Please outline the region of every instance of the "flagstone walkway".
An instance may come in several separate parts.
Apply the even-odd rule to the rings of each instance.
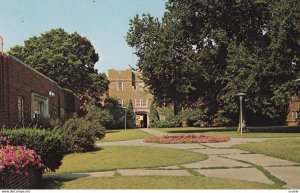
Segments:
[[[259,154],[252,154],[246,151],[231,148],[232,145],[250,142],[260,142],[271,138],[231,138],[230,142],[218,143],[192,144],[163,144],[145,143],[142,139],[125,141],[107,142],[102,142],[95,144],[99,147],[106,146],[141,146],[156,147],[173,148],[202,153],[208,155],[208,159],[207,160],[176,166],[161,167],[148,169],[123,169],[114,171],[82,173],[64,174],[44,175],[44,178],[51,178],[72,179],[84,177],[104,177],[117,175],[128,176],[192,176],[196,174],[209,177],[227,178],[232,179],[244,180],[269,184],[274,184],[275,182],[269,177],[264,174],[264,173],[268,172],[275,177],[286,183],[285,188],[300,189],[300,167],[298,163]],[[158,136],[166,135],[166,133],[150,129],[141,129],[141,130],[152,134]],[[262,167],[254,167],[258,165]]]

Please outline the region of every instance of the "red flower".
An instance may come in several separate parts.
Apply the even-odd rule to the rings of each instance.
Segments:
[[[154,137],[146,138],[145,137],[144,142],[149,143],[172,144],[183,143],[211,143],[226,142],[230,140],[230,137],[224,136],[214,136],[196,135],[178,136],[166,136],[168,135],[160,137]]]

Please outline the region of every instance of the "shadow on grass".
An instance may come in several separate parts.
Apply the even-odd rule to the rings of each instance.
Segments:
[[[168,133],[199,133],[214,132],[223,132],[236,131],[236,128],[230,127],[221,128],[217,128],[213,127],[215,128],[200,128],[196,130],[193,129],[189,130],[179,130],[173,129],[175,130],[168,131]]]
[[[248,132],[255,133],[300,133],[300,127],[298,126],[267,126],[265,127],[248,127]],[[174,128],[174,130],[169,130],[166,132],[171,133],[203,133],[214,132],[218,132],[222,133],[223,132],[227,132],[236,131],[237,129],[237,127],[204,127],[206,128],[192,129],[184,129],[186,130],[178,129]]]
[[[37,187],[34,189],[62,189],[63,187],[64,182],[67,182],[75,180],[79,178],[87,177],[89,175],[83,174],[65,174],[63,175],[68,175],[69,178],[46,178],[42,180],[41,184]]]
[[[118,130],[105,130],[105,133],[117,133],[121,131]]]

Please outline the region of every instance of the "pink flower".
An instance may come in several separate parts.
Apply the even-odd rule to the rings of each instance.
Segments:
[[[166,136],[168,135],[160,137],[154,137],[146,138],[145,137],[144,142],[151,143],[172,144],[181,143],[211,143],[226,142],[230,140],[230,137],[224,136],[214,136],[196,135],[178,136]]]

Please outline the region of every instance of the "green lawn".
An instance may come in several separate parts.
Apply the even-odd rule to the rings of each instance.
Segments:
[[[252,152],[253,153],[257,153],[266,155],[274,157],[280,158],[299,163],[300,165],[300,139],[279,139],[275,140],[269,140],[257,143],[251,143],[235,145],[232,147]]]
[[[247,132],[242,134],[241,136],[239,132],[237,132],[235,127],[208,127],[204,128],[194,127],[184,127],[180,128],[154,128],[154,130],[166,132],[168,133],[177,135],[182,134],[193,134],[198,135],[196,134],[213,135],[220,135],[233,137],[254,138],[274,138],[295,137],[300,137],[300,133],[295,133],[265,132]]]
[[[105,142],[118,141],[122,141],[136,139],[143,139],[147,137],[151,137],[154,136],[150,134],[140,130],[134,129],[128,129],[126,130],[110,130],[106,131],[106,135],[105,136],[100,142]]]
[[[120,169],[135,168],[148,168],[155,167],[176,165],[204,160],[208,158],[206,155],[194,152],[191,152],[183,150],[165,148],[143,147],[126,147],[117,146],[113,147],[105,147],[101,150],[93,152],[69,154],[64,157],[62,166],[58,169],[56,173],[88,172],[95,171],[100,171]]]
[[[282,187],[275,185],[270,185],[252,182],[247,181],[233,180],[229,179],[213,178],[197,176],[185,177],[173,177],[151,176],[144,177],[128,176],[120,176],[116,177],[111,177],[89,178],[83,178],[70,181],[51,183],[41,188],[54,189],[277,189]]]

